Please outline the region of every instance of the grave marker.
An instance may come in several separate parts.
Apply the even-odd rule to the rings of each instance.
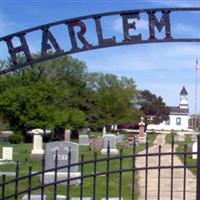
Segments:
[[[57,180],[67,180],[68,175],[67,168],[69,156],[69,151],[71,151],[71,164],[77,163],[78,162],[79,154],[79,145],[75,143],[64,141],[60,141],[62,142],[53,142],[49,143],[46,145],[45,154],[45,168],[46,170],[55,168],[55,164],[56,152],[58,153],[58,160],[57,165],[58,167],[65,166],[67,167],[60,169],[58,169],[57,177]],[[55,175],[54,171],[50,172],[45,173],[45,183],[49,183],[54,181],[54,177]],[[78,166],[72,166],[74,167],[70,167],[70,178],[80,176],[80,174],[78,171]],[[80,180],[77,179],[77,180],[70,181],[70,185],[76,185],[80,183]],[[66,185],[66,182],[64,182],[60,184]]]
[[[89,136],[87,135],[79,135],[79,145],[82,145],[89,146]]]
[[[192,147],[192,152],[197,152],[197,142],[194,142],[193,146]],[[197,154],[192,154],[192,159],[197,159]]]
[[[113,154],[118,154],[118,150],[116,148],[116,136],[112,134],[107,134],[103,136],[103,149],[101,150],[101,154],[106,155],[108,150],[108,143],[110,147],[110,152],[111,156]]]
[[[2,150],[3,154],[3,160],[13,160],[13,147],[3,147],[3,152]]]
[[[42,199],[42,195],[30,195],[30,200],[41,200]],[[28,195],[26,195],[22,197],[22,200],[29,200],[29,199]],[[45,195],[43,195],[43,200],[47,200],[47,196]]]
[[[43,147],[42,134],[45,132],[41,129],[34,129],[30,132],[33,134],[33,148],[31,152],[30,159],[35,160],[41,160],[43,157],[44,152]]]

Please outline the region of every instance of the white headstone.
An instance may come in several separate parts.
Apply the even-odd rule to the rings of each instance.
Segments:
[[[34,129],[33,131],[32,129],[33,137],[33,148],[31,152],[31,154],[36,155],[42,155],[44,154],[43,145],[42,138],[43,130],[41,129]]]
[[[13,160],[13,147],[3,147],[3,160]]]
[[[174,137],[174,141],[177,142],[181,142],[185,141],[185,135],[180,132],[178,132]]]
[[[79,145],[82,145],[89,146],[89,136],[87,135],[79,135]]]
[[[101,153],[105,155],[106,153],[107,155],[108,147],[108,143],[110,148],[110,152],[111,156],[113,154],[118,154],[118,150],[116,148],[116,136],[113,134],[107,134],[102,137],[103,141],[103,150],[102,148]]]
[[[190,137],[192,142],[196,142],[197,140],[197,134],[192,134]]]
[[[103,127],[103,135],[107,134],[106,133],[106,127]]]
[[[81,197],[83,198],[77,197],[72,197],[71,200],[82,200],[80,199],[85,200],[92,200],[92,198],[90,197]]]
[[[119,143],[123,143],[125,138],[125,136],[121,134],[120,134],[116,136],[116,142]]]
[[[109,198],[108,199],[109,200],[123,200],[123,198],[113,197]],[[107,200],[106,198],[102,198],[101,200]]]
[[[117,130],[118,128],[116,123],[114,126],[114,130]]]
[[[194,142],[193,146],[192,147],[192,152],[197,152],[197,142]],[[197,154],[193,154],[192,157],[192,159],[197,159]]]
[[[42,195],[41,197],[41,195],[30,195],[30,200],[41,200]],[[28,200],[29,199],[28,195],[26,195],[22,197],[22,200]],[[47,200],[47,196],[45,195],[43,195],[43,198],[45,200]]]

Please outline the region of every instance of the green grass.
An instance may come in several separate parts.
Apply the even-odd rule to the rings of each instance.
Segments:
[[[28,158],[32,148],[32,144],[21,144],[17,145],[5,144],[0,144],[0,151],[2,148],[2,146],[12,146],[14,150],[14,161],[19,160],[20,172],[20,176],[28,175],[28,167],[32,166],[33,171],[41,171],[41,161],[32,161]],[[132,172],[123,172],[122,179],[122,195],[125,200],[131,199],[132,177]],[[108,176],[110,177],[109,188],[109,197],[118,197],[119,181],[119,173]],[[105,197],[106,176],[99,176],[96,180],[96,196],[98,200],[102,197]],[[83,190],[84,192],[84,196],[92,196],[93,178],[84,179],[84,186]],[[82,153],[84,156],[84,160],[93,160],[93,152],[89,151],[88,147],[80,146],[80,158]],[[70,196],[78,197],[80,193],[80,186],[70,186]],[[123,158],[123,169],[132,169],[132,158]],[[106,161],[102,161],[97,164],[97,172],[107,172],[106,165]],[[118,170],[120,162],[118,158],[117,160],[110,160],[110,170]],[[15,172],[15,166],[13,165],[5,165],[0,167],[0,171],[4,171]],[[84,175],[93,173],[93,164],[84,165]],[[48,200],[53,198],[53,188],[54,187],[50,186],[45,189],[45,192],[48,196]],[[58,194],[62,195],[66,195],[66,186],[58,186]],[[15,185],[13,184],[6,188],[6,194],[13,194]],[[27,181],[19,181],[19,189],[22,190],[27,188]],[[132,147],[127,147],[129,148],[123,149],[123,155],[132,155]],[[32,187],[40,185],[39,177],[34,177],[32,181]],[[150,146],[151,146],[156,137],[156,134],[150,134],[149,139]],[[136,153],[144,149],[144,145],[141,145],[136,148]],[[98,153],[97,155],[98,159],[104,157]],[[33,193],[39,194],[41,191],[34,191]],[[136,189],[135,197],[139,196]],[[5,180],[10,180],[15,177],[10,177]],[[122,148],[119,144],[118,149]],[[136,177],[137,180],[137,174]],[[1,190],[0,193],[1,196]]]
[[[191,135],[185,135],[185,141],[181,142],[175,142],[176,146],[177,144],[176,151],[179,152],[184,152],[185,146],[185,145],[189,146],[193,144],[194,142],[191,141],[190,136]],[[192,155],[187,155],[186,157],[186,161],[187,165],[194,165],[196,164],[196,160],[194,159],[192,159]],[[167,135],[165,139],[166,141],[166,143],[171,143],[172,139],[172,135],[170,134],[171,135]],[[183,164],[184,162],[184,155],[178,155],[178,156],[182,162]],[[194,168],[187,168],[194,174],[196,174],[196,169]],[[187,152],[192,152],[192,149],[191,148],[187,148]]]

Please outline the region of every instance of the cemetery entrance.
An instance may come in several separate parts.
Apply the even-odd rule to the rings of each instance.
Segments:
[[[109,200],[151,199],[152,188],[150,183],[151,173],[156,171],[157,175],[156,179],[153,180],[157,182],[156,195],[156,199],[163,199],[164,192],[162,188],[163,180],[160,175],[166,170],[170,171],[170,187],[164,189],[168,191],[166,199],[176,199],[175,189],[178,185],[174,185],[175,176],[177,170],[182,172],[180,183],[182,186],[179,192],[181,199],[193,199],[190,193],[187,189],[187,168],[196,170],[196,178],[195,195],[194,199],[200,200],[200,136],[197,137],[197,151],[190,152],[186,146],[181,152],[175,152],[174,138],[172,134],[171,147],[167,152],[162,152],[162,146],[158,145],[157,152],[149,152],[149,142],[147,136],[142,153],[137,153],[137,144],[134,139],[131,145],[131,154],[127,154],[125,149],[121,148],[120,152],[116,148],[116,139],[112,136],[105,139],[103,151],[104,157],[99,158],[98,153],[94,153],[93,158],[89,160],[85,159],[84,155],[79,156],[78,145],[67,142],[47,145],[48,152],[45,153],[41,163],[41,170],[35,173],[30,166],[27,174],[21,174],[20,169],[20,163],[16,161],[16,171],[15,178],[7,177],[4,173],[1,178],[0,189],[0,196],[1,200],[14,199],[26,200],[39,199],[43,200],[50,199],[59,200],[63,199],[72,200],[95,200],[104,199]],[[175,12],[199,12],[200,8],[167,8],[163,9],[144,9],[115,12],[99,14],[64,20],[36,27],[6,36],[0,38],[0,42],[5,46],[11,59],[12,65],[4,69],[1,69],[0,74],[4,74],[26,66],[35,64],[44,61],[65,55],[100,48],[115,46],[135,44],[165,42],[200,42],[200,38],[175,38],[172,31],[170,15]],[[103,29],[101,23],[101,19],[113,15],[120,15],[122,22],[122,29],[123,41],[117,41],[115,36],[107,38],[103,37]],[[64,49],[58,41],[50,29],[60,25],[64,25],[69,35],[70,49]],[[40,53],[38,57],[33,56],[26,38],[29,33],[42,32]],[[147,30],[149,34],[148,39],[144,40],[142,34],[130,34],[129,30],[137,30],[137,25],[134,20],[140,20],[140,13],[145,13],[148,18]],[[94,22],[95,36],[98,42],[94,44],[86,36],[88,19]],[[141,191],[138,190],[138,182],[140,171],[144,174]],[[197,158],[195,164],[187,163],[187,158],[193,155]],[[170,160],[170,165],[162,165],[162,158],[167,156]],[[182,160],[182,164],[176,165],[174,161],[175,156],[180,156]],[[138,158],[142,158],[143,161],[139,167],[135,164]],[[163,38],[157,38],[156,32],[164,32]],[[18,39],[20,43],[19,47],[14,45],[13,39]],[[26,60],[20,61],[17,56],[22,53]],[[156,162],[150,166],[148,161],[153,157]],[[142,191],[143,194],[142,199],[139,193]],[[61,190],[66,194],[60,194]],[[47,198],[47,193],[51,194]],[[116,182],[113,184],[112,179]],[[51,54],[48,53],[51,49]],[[75,31],[79,28],[79,31]]]

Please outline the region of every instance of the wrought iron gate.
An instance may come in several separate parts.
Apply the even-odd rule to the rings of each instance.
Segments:
[[[132,151],[131,155],[124,155],[122,148],[118,156],[110,156],[110,148],[108,145],[107,156],[99,158],[95,152],[93,160],[85,160],[82,154],[80,162],[72,164],[71,161],[71,150],[68,155],[68,165],[64,166],[58,167],[58,155],[56,152],[55,161],[55,167],[45,171],[45,160],[42,161],[42,170],[39,172],[33,172],[30,166],[27,175],[20,176],[20,163],[16,162],[16,177],[12,179],[6,177],[6,175],[2,175],[0,187],[0,196],[2,200],[13,199],[22,199],[22,196],[26,195],[27,199],[31,200],[31,194],[37,194],[41,195],[41,200],[45,199],[45,195],[47,190],[51,192],[50,196],[48,196],[48,199],[59,199],[60,186],[64,188],[65,194],[61,199],[65,199],[70,200],[73,195],[73,190],[76,190],[76,194],[81,199],[86,196],[90,196],[94,200],[103,198],[108,199],[114,195],[116,197],[123,200],[138,199],[138,179],[137,174],[140,170],[145,174],[144,187],[144,199],[148,200],[149,185],[148,184],[149,174],[151,174],[152,170],[157,170],[157,180],[156,199],[162,199],[162,193],[160,189],[161,181],[160,175],[162,171],[167,169],[171,171],[170,180],[170,188],[169,199],[174,199],[174,170],[182,170],[183,174],[182,181],[183,179],[182,198],[183,200],[187,199],[186,195],[188,191],[186,183],[187,182],[186,173],[186,168],[196,169],[196,199],[200,200],[200,136],[198,136],[198,145],[197,152],[188,151],[187,145],[184,146],[184,150],[181,152],[174,151],[174,141],[172,138],[171,148],[170,152],[162,152],[162,146],[158,146],[158,152],[154,153],[149,152],[149,146],[148,142],[146,143],[144,153],[136,153],[137,148],[135,142],[133,142]],[[70,177],[70,168],[74,166],[79,166],[80,175],[76,177]],[[196,164],[187,164],[187,157],[193,154],[197,154],[197,160]],[[171,160],[171,164],[168,166],[163,166],[160,159],[165,156],[170,156]],[[54,173],[53,181],[50,183],[45,183],[45,174],[50,172]],[[174,165],[174,155],[182,156],[183,160],[182,165]],[[148,166],[148,161],[151,157],[155,157],[159,162],[154,166]],[[143,167],[136,167],[136,161],[139,157],[143,159],[145,163]],[[68,174],[66,178],[59,178],[59,170],[64,168],[67,174]],[[125,186],[130,188],[130,193],[126,198],[123,191]],[[99,165],[104,162],[104,169],[99,171]],[[127,159],[130,163],[129,167],[124,165],[124,164]],[[115,179],[115,188],[111,185],[112,179]],[[80,183],[75,186],[72,185],[73,181],[77,181]],[[85,168],[90,169],[90,173],[85,173]],[[112,167],[113,162],[117,162],[114,168]],[[99,197],[99,192],[104,195],[100,198]],[[85,192],[85,184],[87,188],[87,195]],[[90,184],[88,185],[88,180],[90,180]],[[99,185],[103,186],[103,190]],[[124,177],[126,173],[126,178]],[[38,180],[33,180],[37,178]]]

